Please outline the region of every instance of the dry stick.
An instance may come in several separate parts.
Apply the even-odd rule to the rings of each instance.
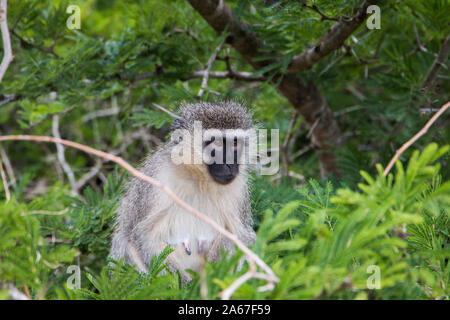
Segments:
[[[3,45],[4,55],[2,61],[0,65],[0,82],[1,82],[6,71],[10,63],[14,58],[12,52],[10,36],[7,23],[7,0],[0,0],[0,27],[3,41]]]
[[[233,70],[232,72],[228,71],[209,71],[209,78],[220,79],[228,79],[226,78],[232,79],[253,82],[262,81],[266,80],[265,75],[253,76],[253,72],[242,72]],[[203,78],[204,74],[205,74],[205,70],[202,70],[193,72],[188,75],[181,78],[180,80],[185,81],[197,78]],[[148,73],[143,73],[136,76],[133,80],[142,80],[156,77],[160,75],[155,72],[146,72]],[[161,75],[170,75],[170,72],[162,72]]]
[[[0,158],[0,172],[3,183],[3,184],[5,191],[6,201],[7,203],[10,199],[10,193],[6,176],[4,169],[3,168],[2,161]]]
[[[288,170],[289,163],[288,150],[287,150],[292,134],[293,128],[298,119],[299,115],[300,115],[297,109],[295,109],[289,123],[288,130],[281,148],[282,152],[281,154],[282,156],[283,168],[282,172],[283,176],[288,176]]]
[[[75,194],[77,194],[77,185],[75,177],[73,172],[70,166],[67,162],[65,158],[65,152],[64,148],[61,144],[57,143],[56,145],[57,149],[57,157],[63,169],[67,176],[73,192]],[[58,139],[62,139],[61,138],[59,131],[59,117],[56,113],[53,117],[52,130],[53,136]]]
[[[3,162],[5,166],[6,172],[8,175],[9,176],[11,185],[14,187],[16,186],[16,178],[10,161],[5,151],[1,145],[0,146],[0,161],[2,161]]]
[[[233,282],[229,287],[222,291],[219,295],[223,300],[229,300],[234,292],[243,284],[247,281],[254,278],[265,280],[269,283],[265,286],[258,288],[258,291],[272,290],[274,287],[273,283],[269,277],[265,274],[260,273],[256,272],[256,268],[254,264],[250,264],[250,270]]]
[[[106,117],[116,115],[120,113],[120,108],[116,106],[117,107],[111,107],[113,108],[99,110],[89,113],[86,115],[82,117],[82,122],[84,123],[97,118],[102,117]]]
[[[155,103],[153,103],[153,107],[154,106],[164,112],[171,116],[171,117],[175,119],[180,118],[180,117],[170,111]]]
[[[235,243],[239,249],[245,253],[249,259],[249,261],[253,261],[267,273],[267,279],[270,279],[270,282],[279,282],[278,278],[272,270],[263,260],[240,241],[236,236],[219,225],[215,221],[201,213],[197,210],[183,201],[172,191],[169,188],[153,178],[137,170],[122,158],[104,152],[72,141],[46,136],[18,135],[9,135],[7,136],[0,136],[0,141],[27,141],[48,142],[65,145],[105,159],[107,159],[119,165],[128,171],[134,176],[151,184],[165,192],[175,203],[201,220],[207,223],[220,233]]]
[[[100,171],[103,165],[104,164],[100,161],[93,167],[76,182],[75,187],[76,192],[80,192],[78,191],[91,179],[97,175]]]
[[[207,63],[207,65],[204,71],[201,87],[197,95],[197,98],[201,98],[208,84],[209,73],[218,53],[221,49],[225,41],[225,37],[216,48],[213,53],[209,59]]]
[[[63,215],[69,211],[69,208],[65,208],[65,209],[58,211],[40,210],[33,210],[28,212],[28,214],[33,215],[40,215],[38,214],[47,215]]]
[[[450,105],[450,101],[449,101],[441,107],[439,111],[432,117],[420,131],[404,144],[403,144],[401,148],[397,150],[394,156],[389,163],[383,173],[385,177],[389,172],[392,167],[401,154],[417,140],[428,131],[429,127],[436,121],[436,119],[448,109]]]

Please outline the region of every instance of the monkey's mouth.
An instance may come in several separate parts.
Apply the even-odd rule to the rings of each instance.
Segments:
[[[217,183],[225,185],[231,183],[234,179],[239,173],[239,165],[237,164],[214,164],[216,163],[208,165],[208,170],[210,174],[214,181],[218,182]]]

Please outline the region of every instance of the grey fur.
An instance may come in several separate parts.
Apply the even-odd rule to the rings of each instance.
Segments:
[[[126,263],[135,265],[141,271],[147,271],[152,255],[158,254],[167,244],[171,235],[171,224],[166,221],[168,214],[181,216],[180,209],[161,200],[164,196],[159,189],[137,178],[132,178],[126,185],[126,189],[122,196],[116,213],[117,217],[117,223],[112,243],[110,257],[118,260],[124,256]],[[247,169],[243,168],[238,176],[240,180],[233,186],[220,186],[209,177],[199,175],[198,185],[206,186],[206,190],[214,190],[215,193],[204,192],[195,199],[183,198],[187,202],[205,203],[206,207],[195,207],[202,213],[215,215],[211,211],[211,205],[222,204],[217,210],[236,219],[230,218],[231,226],[225,224],[224,227],[229,228],[247,245],[253,244],[256,238],[252,225],[252,220],[248,187]],[[183,128],[192,132],[194,120],[202,121],[203,129],[251,129],[252,123],[250,115],[242,106],[233,102],[222,102],[218,103],[207,103],[187,104],[181,107],[181,118],[174,120],[173,129]],[[145,160],[140,168],[142,172],[157,179],[164,175],[164,170],[171,170],[172,174],[177,170],[170,162],[171,149],[175,146],[175,142],[168,142]],[[196,264],[197,255],[189,256],[184,256],[178,248],[178,251],[171,253],[167,260],[171,271],[179,270],[185,282],[189,280],[191,276],[183,270]],[[220,247],[232,252],[234,246],[232,242],[218,233],[213,240],[209,241],[204,253],[207,259],[211,261],[220,258]],[[172,181],[179,178],[175,177],[171,182],[173,187],[183,190],[183,183],[190,182],[184,178],[177,181]],[[214,194],[221,196],[227,204],[221,202]],[[200,241],[192,246],[200,250]],[[185,188],[192,188],[187,183]],[[229,201],[229,197],[236,197]]]

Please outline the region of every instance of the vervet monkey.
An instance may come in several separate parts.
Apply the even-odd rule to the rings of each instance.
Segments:
[[[249,245],[255,242],[256,236],[252,226],[252,221],[248,186],[247,165],[239,162],[238,147],[241,143],[238,133],[252,128],[252,121],[248,112],[239,104],[232,102],[208,103],[203,102],[181,106],[181,116],[174,121],[172,127],[172,139],[145,160],[140,170],[168,187],[185,202],[211,218],[221,226],[237,236],[244,244]],[[128,183],[117,210],[117,224],[112,244],[110,256],[117,260],[124,257],[126,263],[133,264],[141,271],[147,271],[152,255],[158,254],[169,244],[174,250],[167,259],[171,272],[179,271],[184,281],[190,280],[190,276],[184,269],[191,269],[198,272],[202,261],[202,254],[210,261],[220,258],[220,247],[230,252],[234,248],[233,243],[210,226],[176,204],[162,190],[134,177]],[[182,155],[197,157],[207,149],[211,152],[210,157],[187,163],[180,163],[174,160],[181,150],[190,150]],[[189,148],[195,144],[194,130],[197,123],[208,132],[214,129],[211,135],[200,135],[199,148]],[[236,136],[227,134],[220,136],[225,131],[237,132]],[[175,135],[181,132],[188,133],[183,135]],[[232,162],[228,161],[231,153]]]

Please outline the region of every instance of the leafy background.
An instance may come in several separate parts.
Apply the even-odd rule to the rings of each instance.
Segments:
[[[273,269],[281,280],[273,291],[258,292],[264,281],[252,279],[235,292],[233,299],[449,299],[449,216],[448,115],[443,115],[428,133],[403,155],[388,177],[382,177],[380,163],[385,165],[399,147],[419,130],[432,115],[427,109],[438,108],[449,100],[449,69],[443,68],[436,84],[427,91],[421,90],[424,79],[450,29],[448,21],[449,2],[444,0],[416,1],[387,1],[382,4],[382,29],[370,30],[362,26],[345,42],[345,46],[323,59],[302,76],[317,83],[338,120],[346,142],[336,151],[341,177],[320,178],[317,156],[310,143],[309,131],[300,117],[294,124],[289,147],[289,174],[264,177],[253,175],[251,189],[252,208],[258,239],[253,248]],[[113,151],[136,165],[168,137],[171,118],[152,104],[158,104],[175,113],[181,101],[195,101],[202,78],[190,78],[191,73],[202,69],[221,40],[185,0],[151,1],[112,0],[62,1],[14,0],[8,2],[8,17],[15,59],[0,85],[0,134],[52,135],[53,116],[58,114],[61,137],[107,151]],[[204,277],[197,276],[184,287],[176,275],[162,273],[169,250],[154,258],[149,274],[142,275],[120,262],[113,269],[107,260],[114,221],[114,211],[127,174],[119,168],[67,147],[64,154],[78,180],[98,165],[99,171],[74,192],[57,158],[54,144],[1,143],[2,159],[6,153],[14,171],[7,172],[12,198],[7,202],[2,189],[0,195],[0,297],[7,300],[11,284],[33,299],[217,299],[219,293],[248,269],[236,270],[241,252],[229,259],[206,264]],[[314,43],[334,21],[321,21],[319,15],[302,7],[301,1],[234,1],[227,1],[236,16],[245,21],[266,41],[268,48],[282,52],[288,60]],[[285,139],[294,110],[269,81],[248,82],[231,79],[210,79],[203,100],[212,101],[233,99],[249,105],[255,118],[264,128],[280,128],[281,142]],[[226,56],[234,69],[258,76],[236,51],[225,44],[213,66],[213,71],[226,71]],[[329,17],[348,16],[362,1],[309,1]],[[68,4],[79,4],[82,13],[81,30],[66,29]],[[367,268],[372,265],[380,266],[382,288],[375,290],[367,288]],[[77,265],[82,269],[81,290],[68,289],[69,265]],[[266,70],[269,75],[283,67],[279,65]],[[98,112],[105,110],[110,112],[101,117]],[[200,290],[206,283],[207,293]],[[419,42],[427,49],[420,51]]]

